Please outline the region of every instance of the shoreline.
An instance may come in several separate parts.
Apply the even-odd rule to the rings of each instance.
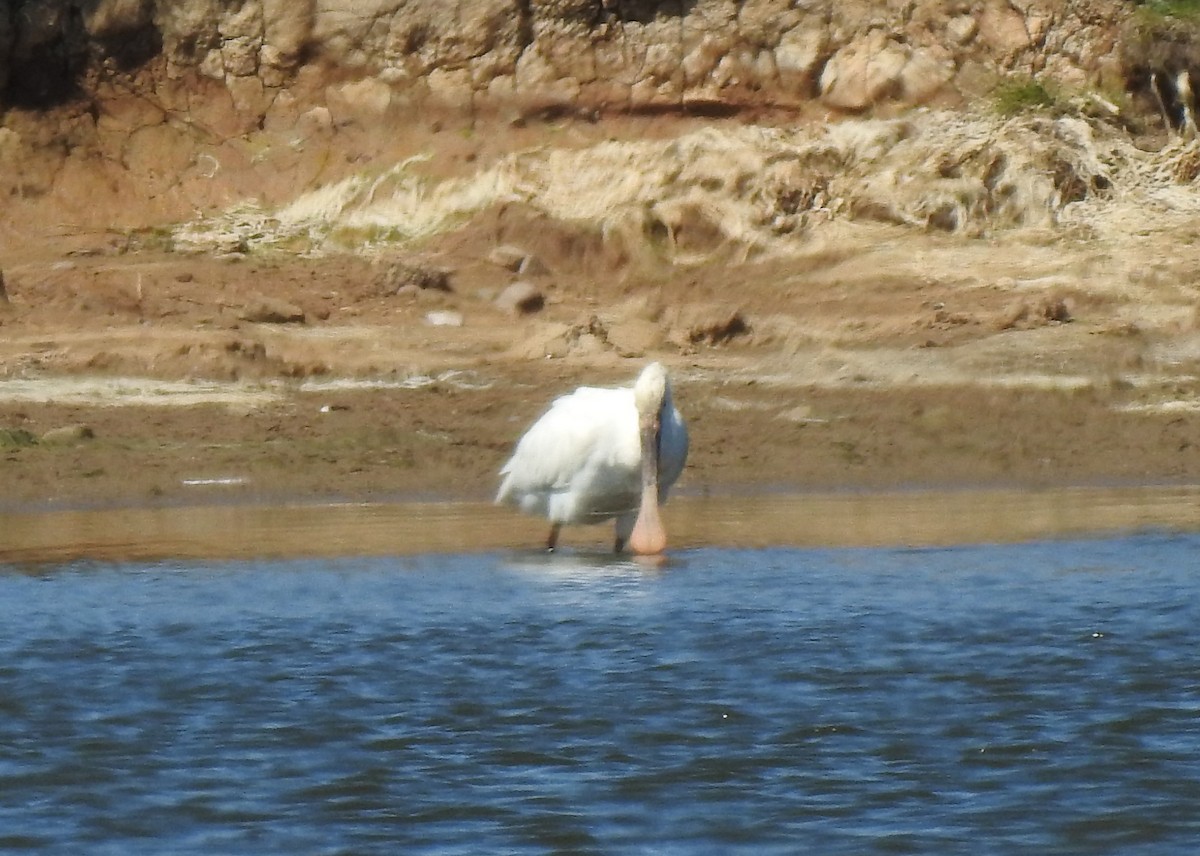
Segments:
[[[509,508],[478,501],[305,501],[276,504],[238,503],[0,513],[5,542],[0,549],[0,567],[17,569],[75,562],[346,560],[364,556],[410,557],[432,553],[475,553],[501,550],[551,560],[540,547],[546,524]],[[1200,533],[1200,484],[1119,487],[995,488],[853,491],[674,497],[663,509],[671,542],[667,557],[677,557],[695,549],[868,549],[945,548],[972,544],[1117,537],[1147,532]],[[608,552],[611,525],[566,527],[559,556],[592,558],[601,563],[632,560]]]
[[[643,362],[628,360],[598,371],[585,364],[544,363],[488,366],[490,386],[469,390],[435,386],[406,390],[296,393],[253,406],[106,406],[0,401],[0,465],[5,483],[0,511],[248,503],[490,499],[498,483],[498,472],[518,437],[555,396],[582,383],[621,383]],[[719,375],[676,383],[676,398],[689,426],[692,451],[675,495],[1021,489],[1192,484],[1200,480],[1200,413],[1144,412],[1128,407],[1140,393],[1119,388],[1067,393],[1042,390],[998,390],[976,386],[834,390],[762,383],[745,369],[733,382]],[[725,351],[720,356],[748,364],[745,352]],[[759,367],[771,367],[770,354],[759,354]]]

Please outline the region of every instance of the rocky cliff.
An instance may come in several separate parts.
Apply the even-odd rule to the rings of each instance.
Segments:
[[[285,204],[304,191],[384,171],[415,156],[432,156],[426,177],[489,175],[489,165],[522,148],[561,143],[574,149],[606,138],[643,139],[647,122],[683,120],[686,127],[661,132],[672,137],[713,117],[734,116],[762,124],[842,117],[893,118],[919,106],[944,118],[913,125],[930,144],[956,139],[955,108],[993,107],[998,90],[1023,85],[1035,96],[1081,95],[1113,125],[1162,128],[1162,119],[1195,136],[1191,70],[1200,65],[1194,26],[1162,14],[1158,7],[1111,0],[618,0],[6,0],[0,3],[0,198],[9,199],[9,223],[32,230],[60,222],[142,228],[256,200],[267,205]],[[572,139],[547,137],[559,116],[573,120]],[[944,164],[928,171],[934,184],[957,177]],[[998,184],[984,157],[983,186]],[[1047,151],[1056,148],[1056,131],[1045,125]],[[985,129],[980,151],[1002,134]],[[602,117],[613,120],[585,132],[579,129]],[[1058,180],[1077,171],[1048,167]]]
[[[685,110],[720,113],[745,107],[794,107],[815,104],[823,109],[855,113],[887,105],[953,105],[980,96],[1006,75],[1046,76],[1066,86],[1120,89],[1124,73],[1115,43],[1119,24],[1132,5],[1114,0],[654,0],[9,0],[0,7],[0,92],[8,105],[40,107],[102,90],[101,82],[139,74],[140,85],[167,110],[197,110],[251,127],[297,102],[375,113],[433,107],[461,111],[517,110],[624,111]]]

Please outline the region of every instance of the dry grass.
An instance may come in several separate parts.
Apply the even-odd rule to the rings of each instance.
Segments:
[[[173,237],[176,248],[279,248],[316,253],[414,243],[450,230],[490,206],[518,201],[563,222],[581,224],[628,243],[653,243],[676,264],[700,261],[720,245],[746,253],[790,255],[803,247],[805,234],[828,220],[881,221],[975,237],[999,230],[1072,224],[1095,234],[1123,234],[1191,220],[1200,210],[1195,181],[1200,150],[1196,142],[1178,142],[1155,154],[1138,150],[1123,132],[1079,117],[1018,116],[1011,118],[943,112],[920,112],[895,120],[865,120],[791,128],[716,126],[665,141],[609,141],[585,149],[542,148],[511,154],[469,176],[438,181],[421,176],[417,157],[308,192],[273,212],[247,202],[220,215],[179,226]]]

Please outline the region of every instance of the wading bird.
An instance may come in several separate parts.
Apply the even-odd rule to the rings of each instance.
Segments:
[[[552,522],[546,548],[554,550],[563,523],[595,523],[615,518],[615,551],[620,552],[627,544],[634,553],[651,555],[663,552],[667,539],[658,509],[683,469],[689,447],[686,427],[672,400],[670,385],[665,368],[655,361],[644,368],[632,387],[612,388],[582,387],[558,398],[519,440],[512,456],[499,473],[504,477],[495,500],[515,506],[524,512],[547,517]]]

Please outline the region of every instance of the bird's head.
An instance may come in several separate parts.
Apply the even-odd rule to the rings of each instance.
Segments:
[[[644,427],[652,425],[657,429],[661,411],[668,387],[667,372],[660,362],[653,362],[646,366],[639,375],[634,385],[634,398],[640,425]]]

